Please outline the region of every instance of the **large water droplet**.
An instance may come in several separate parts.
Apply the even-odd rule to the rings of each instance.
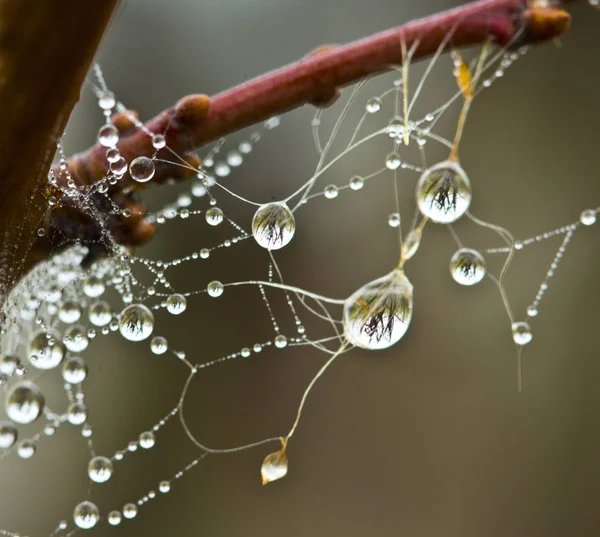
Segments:
[[[111,322],[112,316],[112,312],[111,308],[109,304],[103,301],[98,301],[91,305],[89,311],[89,319],[92,324],[96,326],[101,327],[105,326]]]
[[[88,370],[87,365],[83,359],[79,357],[73,357],[68,359],[63,366],[62,373],[63,378],[67,383],[76,384],[83,382],[87,376]]]
[[[102,456],[96,456],[89,461],[88,468],[88,475],[91,480],[97,483],[103,483],[109,480],[113,472],[113,465],[110,459]]]
[[[264,248],[271,250],[278,250],[289,244],[295,233],[295,218],[285,202],[275,202],[260,206],[252,218],[252,233],[257,243]]]
[[[518,345],[525,345],[531,342],[533,336],[530,325],[525,322],[517,322],[513,323],[512,327],[513,341]]]
[[[119,323],[119,329],[122,335],[130,341],[141,341],[149,337],[153,331],[154,323],[154,317],[151,311],[145,306],[141,304],[135,304],[126,307],[120,314]]]
[[[71,301],[66,301],[59,307],[58,314],[59,319],[64,323],[69,324],[75,323],[80,319],[81,315],[81,308],[77,302]]]
[[[153,160],[145,156],[141,156],[136,158],[130,163],[129,170],[131,176],[134,181],[142,183],[149,181],[154,175],[155,171],[155,166]]]
[[[96,525],[100,518],[99,511],[96,505],[89,501],[85,501],[80,503],[75,507],[73,517],[76,526],[82,529],[91,529]]]
[[[417,204],[421,213],[436,223],[453,223],[468,210],[472,196],[470,183],[465,172],[457,162],[445,161],[435,165],[424,172],[417,183],[416,194]]]
[[[83,403],[77,402],[70,405],[67,410],[67,420],[73,425],[79,425],[83,424],[86,420],[88,415],[87,407]]]
[[[484,258],[478,251],[466,248],[461,248],[453,255],[450,261],[450,272],[453,279],[461,285],[470,286],[478,283],[482,280],[486,273],[487,266]]]
[[[14,422],[22,424],[27,424],[36,420],[41,414],[45,405],[45,400],[43,395],[37,386],[31,382],[27,381],[15,385],[8,394],[6,401],[6,415]]]
[[[180,294],[171,294],[167,299],[166,303],[166,307],[168,312],[174,315],[178,315],[182,313],[186,310],[187,304],[186,298]]]
[[[63,337],[63,342],[67,349],[72,352],[82,352],[87,348],[89,344],[89,340],[87,336],[84,328],[80,326],[73,326],[68,329],[65,333]]]
[[[31,364],[36,368],[45,370],[57,367],[62,361],[66,352],[65,346],[61,340],[60,335],[54,331],[41,331],[34,334],[29,344],[28,354]]]
[[[206,211],[205,215],[205,219],[208,224],[214,226],[219,225],[223,221],[224,217],[224,213],[220,208],[216,207],[211,207]]]
[[[346,337],[351,344],[366,349],[384,349],[396,343],[405,333],[411,320],[413,305],[413,287],[401,269],[394,269],[392,272],[365,285],[352,294],[345,302],[343,323]]]

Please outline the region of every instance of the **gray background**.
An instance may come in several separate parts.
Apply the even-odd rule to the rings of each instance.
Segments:
[[[461,288],[450,279],[446,263],[456,248],[445,229],[428,225],[421,249],[406,271],[415,287],[415,312],[410,330],[398,345],[384,352],[354,351],[344,357],[317,384],[289,450],[290,470],[286,480],[262,488],[258,470],[269,446],[234,455],[209,457],[165,494],[141,509],[137,518],[110,529],[105,522],[90,533],[120,535],[298,536],[523,537],[596,536],[600,531],[600,471],[598,323],[598,228],[577,231],[533,324],[534,340],[525,353],[525,392],[517,394],[515,349],[498,291],[489,279],[474,288]],[[474,188],[473,213],[506,226],[518,237],[527,237],[576,220],[582,208],[599,205],[598,90],[597,38],[600,16],[585,5],[573,7],[574,27],[559,49],[551,44],[532,50],[476,101],[466,129],[461,156]],[[322,43],[342,43],[458,3],[440,1],[254,1],[130,0],[124,4],[103,44],[99,60],[115,95],[147,119],[189,92],[212,94],[296,59]],[[287,282],[335,297],[347,296],[363,283],[387,273],[397,259],[396,233],[385,223],[393,207],[388,176],[357,193],[344,191],[336,200],[316,199],[298,213],[298,235],[279,257]],[[310,348],[265,351],[259,356],[208,370],[194,380],[185,408],[195,435],[217,448],[235,445],[287,432],[304,388],[324,357]],[[114,336],[94,341],[89,352],[90,376],[85,385],[97,452],[110,456],[175,406],[187,371],[172,355],[153,356],[145,345],[134,345]],[[34,536],[47,534],[87,495],[87,449],[77,430],[64,426],[53,439],[43,440],[33,460],[10,459],[0,464],[0,527]],[[256,289],[227,290],[220,300],[195,299],[179,319],[157,316],[157,330],[195,362],[207,361],[272,337],[268,316]],[[309,177],[317,161],[310,130],[311,109],[285,116],[279,131],[267,133],[243,166],[226,180],[231,189],[258,201],[282,197]],[[125,457],[108,484],[94,486],[90,497],[106,513],[146,494],[198,455],[174,419],[159,433],[155,449]],[[266,276],[267,255],[248,242],[182,269],[174,280],[178,289],[201,288],[214,278],[227,281]],[[524,250],[513,264],[506,283],[516,316],[522,319],[561,241],[556,239]],[[140,255],[166,260],[217,243],[221,235],[198,218],[167,225]],[[91,145],[102,117],[87,92],[71,123],[66,144],[69,154]],[[389,145],[350,155],[321,182],[342,185],[354,174],[378,169]],[[448,57],[429,85],[425,105],[442,102],[455,91]],[[456,228],[469,245],[482,248],[501,245],[494,235],[461,221]],[[404,223],[410,222],[415,174],[401,178]],[[221,195],[223,209],[239,223],[249,223],[250,209]],[[285,334],[293,335],[293,323],[279,294],[271,293],[272,302]],[[147,194],[153,208],[177,196],[166,188]],[[318,338],[323,328],[303,314],[310,335]],[[445,157],[431,148],[431,162]],[[389,78],[373,88],[389,88]],[[451,137],[452,115],[444,133]]]

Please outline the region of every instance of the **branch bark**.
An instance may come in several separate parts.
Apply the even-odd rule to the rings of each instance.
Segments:
[[[118,0],[36,0],[31,2],[19,0],[2,0],[0,4],[0,238],[0,299],[25,270],[27,256],[36,237],[35,232],[48,207],[40,192],[45,184],[57,143],[63,132],[71,112],[79,97],[80,88],[97,49],[99,42]],[[47,251],[37,249],[35,254],[48,255]]]
[[[534,44],[555,38],[566,31],[571,17],[559,8],[532,7],[529,0],[480,0],[463,6],[389,30],[344,46],[322,47],[302,60],[209,98],[201,95],[187,97],[145,124],[149,132],[164,134],[169,147],[180,154],[187,154],[204,144],[267,118],[309,103],[321,106],[334,99],[339,88],[403,63],[401,42],[409,48],[416,44],[413,61],[433,54],[449,33],[453,33],[445,48],[463,47],[491,40],[502,46]],[[0,103],[10,112],[0,120],[0,235],[6,238],[1,252],[7,252],[7,236],[12,233],[16,219],[28,213],[30,220],[19,228],[24,243],[30,243],[47,208],[43,202],[26,211],[25,206],[44,182],[56,142],[77,99],[80,87],[103,31],[117,0],[74,0],[23,2],[19,0],[6,0],[0,30]],[[101,230],[76,205],[63,197],[48,223],[48,235],[37,240],[25,263],[18,264],[18,254],[24,255],[21,247],[16,248],[11,259],[3,259],[0,270],[12,270],[12,277],[4,280],[13,281],[33,262],[48,256],[64,238],[97,241]],[[108,208],[95,208],[108,217],[105,223],[122,244],[133,246],[146,242],[154,234],[154,228],[144,220],[145,207],[136,200],[134,191],[146,187],[124,176],[111,191],[112,202],[133,212],[133,216],[108,215]],[[106,148],[96,145],[86,152],[75,156],[69,162],[69,173],[78,185],[89,185],[101,179],[107,172]],[[121,130],[120,153],[129,162],[135,157],[155,154],[149,136],[120,117],[114,121]],[[165,178],[190,175],[178,167],[158,164],[152,183],[161,183]],[[10,31],[23,26],[15,23],[27,20],[27,32]],[[66,175],[56,168],[55,175],[65,181]],[[30,68],[43,64],[43,69]],[[561,5],[575,0],[564,0]]]

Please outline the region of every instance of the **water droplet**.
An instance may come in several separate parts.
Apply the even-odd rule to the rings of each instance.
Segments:
[[[36,447],[34,443],[28,440],[25,440],[19,444],[17,451],[18,455],[23,459],[28,459],[34,456],[36,451]]]
[[[419,229],[414,229],[408,233],[402,243],[401,256],[404,261],[411,259],[419,249],[422,234]]]
[[[141,304],[133,304],[125,308],[121,313],[119,319],[119,329],[123,337],[130,341],[141,341],[148,338],[152,333],[154,326],[154,317],[151,311],[145,306]]]
[[[110,164],[110,171],[116,175],[116,176],[120,176],[124,175],[127,170],[127,161],[123,157],[119,157],[119,158]],[[109,180],[110,184],[115,184],[110,179]]]
[[[402,338],[408,327],[412,316],[413,302],[413,286],[400,269],[394,269],[392,272],[365,285],[352,294],[345,302],[343,323],[346,337],[351,344],[366,349],[383,349],[389,347]]]
[[[166,143],[165,137],[161,134],[154,134],[152,137],[152,144],[155,149],[161,149],[165,147]]]
[[[159,491],[162,493],[166,493],[170,491],[170,482],[165,480],[164,480],[159,483]]]
[[[16,428],[12,423],[6,422],[0,422],[0,448],[5,449],[9,448],[14,445],[18,437],[18,432]]]
[[[171,294],[167,299],[166,303],[166,307],[168,312],[174,315],[178,315],[182,313],[186,310],[187,304],[186,298],[180,294]]]
[[[112,316],[112,312],[111,308],[109,304],[103,301],[97,301],[90,306],[89,313],[89,319],[91,323],[95,326],[101,327],[105,326],[111,322]]]
[[[597,218],[596,211],[592,209],[587,209],[582,212],[580,216],[580,221],[583,225],[587,226],[591,226],[595,223]]]
[[[63,337],[63,342],[67,349],[72,352],[82,352],[87,348],[89,344],[89,340],[86,333],[84,328],[80,326],[73,326],[66,331]]]
[[[285,477],[288,471],[288,459],[284,449],[270,454],[266,456],[262,464],[261,469],[262,484],[265,485],[273,481],[275,481]]]
[[[112,147],[116,146],[119,140],[119,134],[117,129],[113,124],[108,123],[99,128],[98,134],[98,140],[101,145],[105,147]]]
[[[83,291],[85,295],[91,298],[95,298],[103,294],[105,290],[105,285],[103,281],[99,278],[95,276],[89,276],[85,281],[83,285]]]
[[[529,324],[525,322],[517,322],[513,323],[512,327],[513,341],[518,345],[525,345],[532,341],[532,333],[531,328]]]
[[[123,516],[128,519],[133,519],[137,515],[138,509],[136,505],[132,503],[127,503],[123,508]]]
[[[470,205],[472,196],[470,183],[463,169],[458,163],[451,161],[444,161],[426,170],[419,179],[416,190],[416,198],[419,209],[422,214],[437,223],[453,223],[466,212]]]
[[[364,179],[359,176],[355,176],[350,179],[349,185],[352,190],[356,191],[362,189],[364,186]]]
[[[157,355],[161,355],[165,353],[168,349],[168,343],[165,337],[159,336],[155,336],[157,337],[152,338],[150,346],[152,352]]]
[[[155,444],[155,437],[153,433],[149,431],[140,434],[139,439],[139,443],[141,447],[145,449],[149,449],[153,447]]]
[[[85,501],[80,503],[75,507],[73,515],[74,522],[76,526],[82,529],[91,529],[96,525],[100,518],[99,510],[95,504],[89,501]]]
[[[207,223],[212,226],[216,226],[222,223],[224,216],[223,212],[220,208],[216,207],[212,207],[207,210],[205,214],[205,218]]]
[[[88,468],[88,475],[91,480],[97,483],[103,483],[108,481],[112,475],[113,471],[113,464],[109,458],[101,456],[96,456],[89,461]]]
[[[108,515],[108,521],[110,525],[115,526],[121,523],[122,517],[121,518],[121,513],[119,511],[113,510],[115,511],[111,511]]]
[[[365,107],[367,112],[371,114],[377,113],[381,109],[382,103],[381,99],[378,97],[371,97],[366,103]]]
[[[10,375],[9,376],[15,373],[17,369],[20,364],[20,360],[18,356],[14,355],[5,355],[0,358],[0,374]]]
[[[98,99],[98,103],[100,108],[104,110],[111,110],[115,106],[116,102],[115,97],[113,92],[109,91],[105,91],[101,93]]]
[[[71,357],[63,364],[62,374],[63,378],[67,383],[76,384],[83,382],[86,378],[88,373],[88,369],[87,365],[83,359],[79,357]]]
[[[223,284],[219,281],[214,281],[210,282],[207,287],[207,291],[208,295],[214,298],[220,297],[223,294],[224,288]]]
[[[154,175],[155,171],[155,166],[153,160],[145,156],[141,156],[136,158],[130,163],[129,170],[131,176],[133,180],[142,183],[149,181]]]
[[[68,406],[67,413],[67,421],[73,425],[79,425],[83,424],[86,420],[88,415],[87,407],[82,403],[75,402]]]
[[[58,366],[62,361],[66,353],[65,345],[63,343],[59,334],[54,331],[42,331],[34,334],[29,344],[28,354],[31,364],[38,369],[52,369]]]
[[[404,120],[400,118],[393,118],[389,123],[386,129],[387,134],[392,138],[402,138],[404,131]]]
[[[106,153],[106,157],[108,162],[111,163],[118,161],[121,157],[120,152],[114,147],[107,149]]]
[[[396,213],[391,213],[388,217],[388,225],[393,228],[395,228],[399,227],[401,222],[401,218],[399,213],[395,212]]]
[[[58,313],[58,317],[63,323],[70,324],[77,322],[80,318],[82,313],[81,308],[77,302],[71,301],[65,301],[59,308]]]
[[[529,305],[527,309],[527,315],[530,317],[534,317],[538,315],[538,311],[536,306],[532,305]]]
[[[233,150],[227,154],[227,163],[231,166],[236,167],[241,165],[243,161],[243,157],[241,153],[239,151]]]
[[[204,248],[200,250],[200,256],[202,259],[206,259],[210,256],[210,252],[209,249],[205,248]]]
[[[295,233],[295,220],[293,214],[290,210],[285,202],[275,202],[260,206],[254,215],[252,221],[252,233],[257,243],[264,248],[271,250],[278,250],[289,244]]]
[[[395,170],[399,168],[401,164],[401,160],[399,155],[398,154],[398,153],[393,152],[386,157],[386,159],[385,163],[387,168],[391,170]]]
[[[333,185],[329,185],[325,187],[324,192],[324,196],[328,199],[333,199],[337,197],[339,193],[337,186]]]
[[[458,283],[462,285],[469,286],[479,283],[486,274],[487,266],[484,258],[478,251],[466,248],[461,248],[453,255],[450,261],[450,272],[453,279]]]
[[[283,335],[280,334],[280,335],[275,336],[274,343],[277,348],[283,348],[287,346],[288,342],[287,338]]]

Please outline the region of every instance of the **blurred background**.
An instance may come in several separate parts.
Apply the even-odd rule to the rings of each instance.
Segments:
[[[525,390],[517,393],[516,354],[500,293],[489,278],[470,289],[451,280],[447,264],[456,247],[446,229],[428,225],[418,254],[405,269],[415,288],[414,317],[406,336],[389,351],[352,351],[339,360],[315,386],[289,449],[290,467],[287,478],[262,488],[259,469],[264,456],[278,446],[265,446],[233,455],[210,456],[172,486],[172,490],[140,508],[137,517],[114,528],[103,522],[90,535],[262,536],[495,537],[593,537],[600,534],[600,390],[598,279],[600,235],[598,225],[577,231],[540,307],[540,313],[532,322],[533,340],[524,353]],[[582,209],[600,205],[598,136],[600,71],[596,54],[600,15],[586,5],[575,5],[571,32],[558,44],[532,49],[475,101],[464,136],[460,159],[474,186],[473,213],[524,238],[576,221]],[[299,58],[323,43],[343,43],[461,3],[448,1],[270,0],[127,0],[117,14],[98,56],[110,89],[145,121],[189,93],[216,93]],[[158,432],[156,447],[125,456],[108,483],[90,486],[86,471],[89,453],[78,428],[63,426],[53,438],[43,440],[31,461],[12,457],[0,463],[0,528],[35,537],[50,534],[60,519],[71,520],[74,505],[89,497],[104,515],[144,496],[199,455],[175,419]],[[395,210],[389,173],[357,192],[345,190],[335,199],[317,198],[298,211],[296,238],[277,257],[287,283],[337,298],[346,297],[363,284],[387,273],[398,259],[397,231],[387,225],[387,215]],[[186,416],[196,437],[213,448],[229,447],[287,433],[303,391],[325,357],[310,347],[265,350],[259,355],[205,370],[194,379],[186,400]],[[97,453],[110,457],[176,406],[188,370],[171,354],[153,356],[146,343],[134,344],[114,335],[94,340],[86,354],[91,374],[84,384]],[[273,337],[269,316],[256,288],[229,288],[220,299],[192,298],[183,316],[158,315],[155,330],[195,363],[208,361]],[[266,132],[242,166],[223,181],[232,190],[257,202],[283,198],[312,175],[318,158],[310,129],[314,110],[308,107],[285,116],[276,131]],[[202,288],[214,278],[224,282],[267,277],[268,255],[249,240],[170,273],[177,291]],[[505,280],[516,318],[522,321],[562,240],[559,236],[519,252]],[[210,229],[202,217],[167,223],[138,255],[166,261],[218,243],[232,233],[226,229]],[[383,139],[344,158],[318,185],[346,185],[351,176],[379,170],[392,144]],[[102,116],[88,88],[69,125],[65,148],[72,154],[93,144]],[[418,114],[422,116],[456,92],[447,56],[427,85]],[[496,235],[462,220],[455,228],[467,246],[483,249],[503,245]],[[412,218],[416,173],[402,173],[399,180],[405,232]],[[219,207],[247,229],[253,209],[218,192]],[[295,325],[280,292],[268,294],[284,335],[295,336]],[[148,191],[146,200],[155,209],[176,198],[182,186]],[[328,331],[304,311],[300,314],[310,337],[318,338]],[[358,103],[392,86],[390,77],[369,84]],[[439,129],[451,138],[456,114],[447,115]],[[341,104],[324,114],[325,133],[341,111]],[[426,150],[430,164],[447,156],[433,145]],[[48,375],[61,402],[59,372]],[[349,140],[358,116],[350,116],[344,136]],[[248,132],[227,140],[223,150],[232,149]],[[498,273],[499,260],[488,256],[490,269]],[[380,114],[389,120],[394,112],[384,106]],[[206,208],[206,198],[191,208]],[[406,158],[418,164],[417,153]]]

